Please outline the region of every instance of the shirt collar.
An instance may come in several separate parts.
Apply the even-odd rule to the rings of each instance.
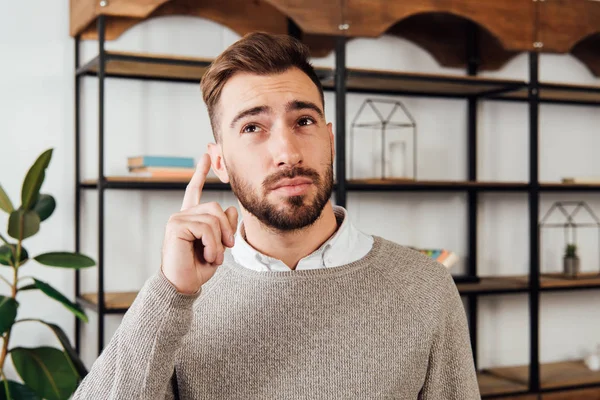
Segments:
[[[338,224],[338,228],[334,234],[314,252],[301,259],[298,264],[295,270],[304,269],[313,269],[327,267],[333,267],[347,263],[348,248],[352,246],[352,241],[356,239],[357,235],[356,229],[352,224],[348,217],[347,211],[343,207],[337,206],[333,206],[333,210]],[[241,265],[257,271],[288,271],[291,269],[280,260],[263,254],[251,246],[244,238],[244,230],[243,221],[241,221],[238,226],[235,240],[235,244],[231,251],[236,262]]]

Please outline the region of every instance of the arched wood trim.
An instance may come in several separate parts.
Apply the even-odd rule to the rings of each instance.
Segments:
[[[242,36],[250,32],[260,30],[276,33],[287,33],[287,17],[269,4],[264,2],[232,0],[220,0],[216,2],[212,0],[170,0],[143,17],[137,17],[125,16],[108,18],[106,22],[106,40],[115,40],[126,31],[142,21],[162,16],[177,15],[194,16],[204,18],[225,26]],[[86,39],[97,39],[97,33],[94,23],[83,31],[82,37]]]
[[[172,0],[108,0],[106,6],[102,7],[99,0],[70,0],[70,33],[73,37],[78,34],[82,34],[90,29],[99,15],[104,15],[109,16],[108,21],[112,21],[113,17],[125,17],[138,20],[142,20],[146,18],[160,6]]]
[[[571,53],[583,63],[592,73],[594,75],[600,78],[600,31],[597,33],[589,36],[575,45],[571,51]]]
[[[468,63],[468,36],[475,34],[478,57],[479,70],[497,70],[503,67],[508,61],[516,56],[520,52],[505,50],[499,40],[485,28],[470,20],[452,14],[435,12],[437,13],[421,13],[413,15],[397,23],[390,28],[387,33],[409,40],[427,51],[441,66],[455,68],[466,68]]]
[[[575,46],[586,38],[600,32],[600,2],[589,0],[555,0],[551,1],[539,2],[539,39],[543,44],[542,50],[546,52],[565,53],[569,53]],[[595,50],[600,53],[600,48]]]
[[[372,0],[346,0],[344,11],[339,1],[307,0],[267,0],[295,21],[305,32],[332,35],[340,34],[339,25],[343,22],[349,24],[349,29],[342,32],[352,37],[378,37],[398,22],[416,14],[441,12],[453,14],[474,21],[488,30],[497,38],[505,49],[515,51],[528,50],[532,48],[534,36],[534,3],[530,1],[516,0],[490,1],[462,0],[430,0],[408,1]]]

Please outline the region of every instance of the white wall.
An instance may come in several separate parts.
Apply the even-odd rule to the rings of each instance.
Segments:
[[[25,243],[32,254],[59,249],[72,250],[74,245],[74,152],[73,41],[68,35],[68,4],[35,1],[36,15],[31,13],[32,4],[12,3],[8,12],[0,13],[0,129],[0,183],[17,203],[23,178],[34,157],[50,146],[56,150],[42,191],[53,194],[59,204],[54,216],[43,224],[41,233]],[[212,139],[206,112],[197,85],[108,80],[106,87],[106,175],[125,173],[126,156],[148,153],[170,153],[199,157]],[[178,210],[182,193],[173,192],[108,191],[106,199],[106,290],[135,290],[158,268],[164,224],[170,214]],[[353,220],[363,230],[409,245],[450,247],[463,255],[466,251],[466,202],[463,194],[350,193],[347,205]],[[592,107],[541,106],[540,178],[557,182],[563,175],[599,175],[600,159],[594,153],[600,144],[600,112]],[[466,106],[464,101],[398,97],[417,119],[419,140],[418,175],[425,179],[465,179],[466,170]],[[526,274],[528,270],[528,214],[526,194],[483,194],[480,209],[479,269],[482,275]],[[528,177],[528,112],[526,104],[487,102],[480,107],[479,179],[526,181]],[[541,316],[541,361],[579,358],[600,343],[600,321],[597,317],[600,291],[543,294]],[[113,49],[213,57],[238,38],[233,32],[207,20],[169,17],[140,24],[106,47]],[[480,299],[480,366],[524,364],[529,360],[528,303],[525,295],[491,296]],[[383,37],[350,41],[347,53],[348,66],[459,74],[463,71],[440,68],[426,52],[399,38]],[[83,178],[94,178],[97,166],[97,87],[95,78],[86,78],[83,90]],[[600,84],[574,57],[544,55],[541,59],[541,78],[547,81]],[[75,320],[63,307],[33,292],[21,296],[20,317],[40,317],[60,324],[72,338]],[[83,251],[96,257],[97,196],[95,191],[85,191],[83,198]],[[72,272],[45,268],[30,263],[23,272],[49,282],[72,299],[74,290]],[[42,327],[22,325],[16,328],[12,346],[58,345],[53,336]],[[503,70],[485,75],[527,79],[528,61],[526,54],[513,59]],[[596,194],[542,195],[541,213],[556,199],[584,199],[600,214],[600,203]],[[94,331],[97,319],[89,311],[90,321],[84,336],[86,364],[91,365],[96,353]],[[543,245],[542,259],[549,264],[560,261],[561,242],[555,240]],[[584,245],[585,269],[594,270],[599,263],[593,235]],[[349,94],[347,109],[349,122],[366,96]],[[230,193],[205,193],[206,200],[219,200],[226,206],[236,202]],[[333,93],[326,94],[326,116],[335,123]],[[109,339],[121,318],[109,315],[106,333]],[[84,290],[93,290],[95,270],[84,274]],[[83,62],[95,55],[95,43],[84,44]],[[334,66],[332,56],[314,62],[318,65]],[[0,225],[5,232],[6,216],[2,214]],[[455,272],[464,269],[464,259]],[[8,269],[2,268],[0,272],[7,277]]]

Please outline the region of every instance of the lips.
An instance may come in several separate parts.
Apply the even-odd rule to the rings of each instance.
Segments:
[[[312,184],[313,182],[312,180],[308,178],[298,177],[299,178],[287,179],[283,179],[277,182],[272,188],[272,190],[274,190],[285,187],[292,187],[301,185]]]

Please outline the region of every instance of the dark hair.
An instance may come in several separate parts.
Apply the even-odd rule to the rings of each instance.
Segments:
[[[217,119],[215,113],[224,85],[236,72],[247,72],[262,75],[281,73],[293,67],[300,69],[312,80],[319,90],[321,101],[324,105],[323,89],[321,83],[309,61],[310,53],[307,47],[299,41],[291,36],[279,34],[270,34],[262,32],[255,32],[246,35],[230,46],[213,61],[201,80],[201,89],[208,111],[215,140],[219,140]]]

